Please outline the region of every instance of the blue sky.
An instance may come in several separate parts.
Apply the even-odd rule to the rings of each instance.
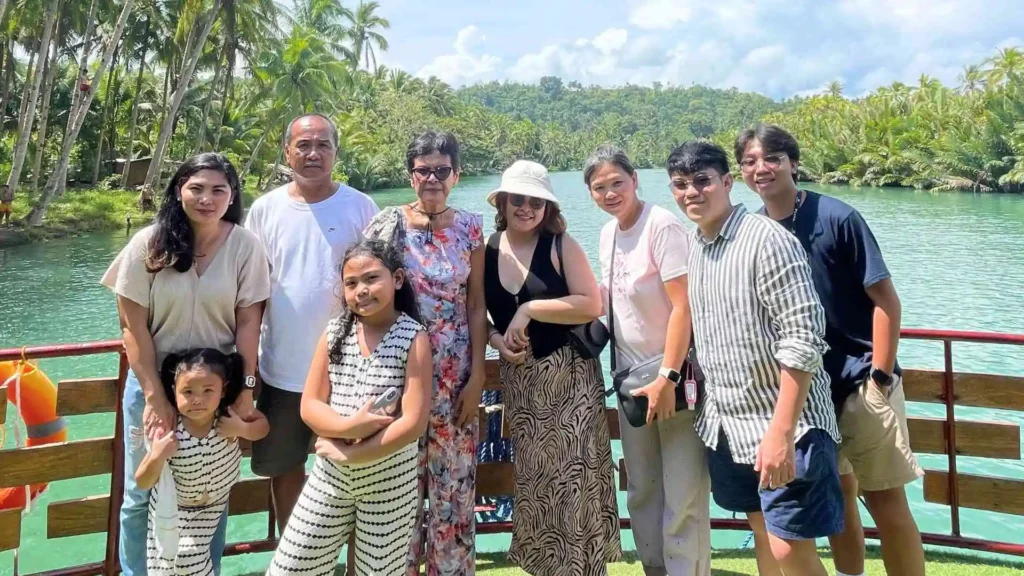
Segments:
[[[847,95],[857,96],[895,81],[914,83],[925,73],[954,86],[965,65],[980,62],[1004,46],[1024,46],[1024,0],[444,0],[381,0],[381,12],[393,25],[386,35],[392,48],[380,57],[381,62],[422,77],[435,75],[455,86],[498,79],[534,82],[546,74],[590,84],[611,85],[661,83],[687,86],[694,83],[759,92],[775,98],[818,92],[831,80],[842,81]]]

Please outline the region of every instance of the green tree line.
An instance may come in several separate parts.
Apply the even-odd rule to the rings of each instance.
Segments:
[[[264,188],[288,176],[281,162],[281,140],[289,118],[304,112],[319,112],[336,120],[341,140],[337,176],[366,191],[404,184],[404,148],[412,135],[427,128],[451,129],[463,143],[466,174],[498,172],[517,158],[536,159],[554,170],[577,169],[591,148],[606,140],[622,144],[643,168],[660,166],[673,146],[688,138],[705,137],[728,144],[738,129],[765,118],[793,129],[804,145],[804,176],[818,181],[989,191],[1020,191],[1024,180],[1024,56],[1019,49],[1004,49],[985,62],[966,68],[960,86],[951,89],[925,76],[917,86],[894,84],[861,98],[845,99],[838,84],[821,96],[776,102],[762,95],[703,87],[633,86],[602,88],[546,77],[535,85],[494,82],[455,90],[436,78],[421,79],[377,64],[378,54],[386,50],[389,24],[376,1],[298,0],[290,11],[272,0],[0,0],[0,176],[33,204],[28,223],[42,224],[48,205],[65,194],[67,183],[104,188],[119,186],[128,172],[114,173],[115,158],[153,158],[138,200],[146,206],[177,163],[197,152],[215,150],[229,155],[250,187]]]

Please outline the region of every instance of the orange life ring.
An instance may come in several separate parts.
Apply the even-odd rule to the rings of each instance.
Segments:
[[[0,384],[7,382],[21,370],[20,385],[20,406],[17,379],[11,380],[6,387],[7,399],[17,407],[27,431],[26,445],[30,447],[66,441],[67,433],[65,421],[56,414],[57,389],[47,376],[35,366],[27,362],[17,361],[15,362],[0,362]],[[26,507],[26,492],[25,487],[0,488],[0,509],[21,509]],[[28,492],[32,501],[46,489],[47,483],[30,485]]]

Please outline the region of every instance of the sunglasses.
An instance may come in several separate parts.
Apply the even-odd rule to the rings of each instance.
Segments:
[[[508,194],[508,202],[514,207],[522,207],[528,200],[529,207],[535,210],[540,210],[546,206],[546,200],[539,198],[526,196],[518,194]]]
[[[669,186],[670,188],[680,192],[684,192],[690,188],[691,186],[698,191],[701,191],[705,188],[710,185],[712,181],[712,177],[704,174],[699,174],[693,177],[692,182],[687,182],[685,178],[673,178]]]
[[[439,182],[447,180],[454,170],[451,166],[442,166],[437,168],[421,167],[412,168],[412,173],[421,180],[427,180],[432,174]]]

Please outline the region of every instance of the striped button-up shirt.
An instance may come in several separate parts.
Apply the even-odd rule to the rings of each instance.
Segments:
[[[743,204],[735,207],[716,238],[706,239],[698,229],[690,251],[689,293],[698,361],[706,379],[706,392],[695,426],[704,443],[714,450],[717,446],[720,426],[724,429],[735,463],[755,464],[757,448],[772,422],[781,382],[781,365],[813,374],[809,392],[795,431],[796,440],[813,427],[823,429],[838,442],[840,438],[831,399],[829,377],[822,367],[822,356],[827,349],[824,339],[825,318],[804,252],[797,240],[780,225],[761,215],[748,214]]]

